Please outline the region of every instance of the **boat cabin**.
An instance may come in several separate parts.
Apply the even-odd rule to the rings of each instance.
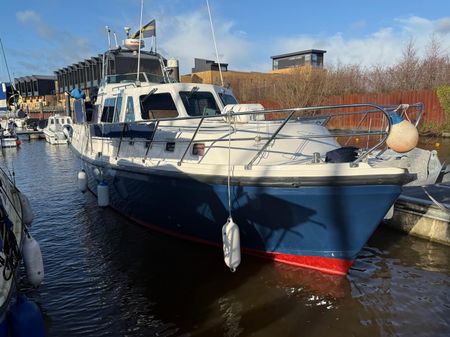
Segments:
[[[48,122],[48,128],[52,130],[56,130],[61,128],[66,125],[70,125],[72,124],[72,120],[70,116],[62,116],[58,114],[57,115],[51,116],[49,117]]]
[[[97,100],[93,108],[92,118],[86,120],[96,123],[124,123],[157,119],[216,115],[221,114],[226,104],[237,104],[237,101],[230,90],[215,85],[191,83],[155,83],[149,80],[147,76],[139,76],[146,81],[135,82],[131,78],[136,79],[136,74],[126,74],[121,81],[115,76],[108,78],[107,84],[99,89]],[[77,113],[75,108],[76,122],[82,122],[83,116]]]

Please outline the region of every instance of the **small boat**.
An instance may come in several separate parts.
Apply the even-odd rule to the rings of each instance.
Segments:
[[[7,148],[18,147],[21,143],[14,131],[11,131],[1,130],[0,135],[0,146],[3,148]]]
[[[53,145],[67,144],[68,140],[66,134],[68,132],[63,130],[71,130],[72,126],[72,120],[70,116],[64,116],[58,114],[48,117],[48,122],[47,126],[43,130],[46,141]]]
[[[22,257],[24,261],[28,279],[33,286],[37,286],[42,282],[43,272],[42,255],[38,244],[31,236],[28,230],[33,218],[32,210],[27,198],[17,188],[15,184],[1,168],[0,171],[0,254],[1,258],[0,269],[0,336],[33,336],[38,337],[45,336],[45,332],[42,315],[39,308],[36,304],[20,293],[16,286],[19,281],[18,272]]]

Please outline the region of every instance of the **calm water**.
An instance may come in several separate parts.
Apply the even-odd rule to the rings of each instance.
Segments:
[[[229,272],[224,265],[221,250],[182,241],[153,232],[139,226],[108,209],[99,209],[91,193],[82,194],[77,190],[76,175],[80,163],[66,146],[51,146],[44,141],[24,142],[20,150],[6,149],[0,157],[1,166],[14,167],[19,188],[28,195],[35,212],[35,219],[31,231],[40,244],[43,253],[46,273],[44,282],[39,290],[23,289],[38,302],[45,316],[48,336],[308,336],[450,336],[450,248],[382,229],[376,232],[346,278],[342,278],[273,263],[246,256],[236,273]]]

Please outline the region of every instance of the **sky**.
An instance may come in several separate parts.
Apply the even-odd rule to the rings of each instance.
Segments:
[[[420,55],[424,53],[431,38],[440,41],[442,54],[450,54],[450,0],[335,0],[309,1],[297,0],[209,0],[220,60],[229,64],[229,70],[250,71],[268,71],[272,68],[270,56],[310,49],[322,49],[327,51],[325,55],[325,66],[357,64],[366,67],[391,65],[398,61],[406,44],[412,41]],[[130,26],[133,32],[139,29],[141,0],[0,0],[1,38],[12,77],[35,75],[51,75],[57,69],[99,54],[108,48],[105,26],[116,32],[119,42],[125,37],[123,26]],[[143,23],[156,19],[157,49],[166,58],[173,57],[179,60],[182,74],[189,73],[194,64],[194,58],[216,59],[206,4],[206,0],[144,0]],[[4,58],[0,56],[0,81],[8,80]],[[147,39],[147,48],[152,39]]]

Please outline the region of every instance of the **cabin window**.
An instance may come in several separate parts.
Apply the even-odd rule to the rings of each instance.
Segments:
[[[175,104],[170,93],[163,93],[159,94],[144,95],[140,96],[141,110],[141,115],[142,119],[150,119],[169,118],[178,117],[178,112]]]
[[[56,123],[56,124],[60,124],[59,119],[55,119]]]
[[[103,122],[112,122],[114,114],[114,111],[116,99],[114,98],[106,98],[105,101],[102,113],[101,120]]]
[[[116,122],[120,122],[119,121],[122,105],[122,96],[118,96],[116,102],[115,110],[114,115],[113,122],[118,123]]]
[[[126,98],[128,99],[127,100],[125,114],[125,122],[133,122],[135,121],[134,108],[133,98],[134,97],[130,96]]]
[[[50,124],[54,124],[54,119],[50,119]]]
[[[224,106],[228,105],[229,104],[238,104],[237,100],[236,99],[233,95],[226,93],[219,93],[219,96]]]
[[[180,92],[180,95],[188,115],[193,116],[203,116],[220,114],[220,111],[218,107],[215,99],[211,92],[190,91],[192,92]]]

